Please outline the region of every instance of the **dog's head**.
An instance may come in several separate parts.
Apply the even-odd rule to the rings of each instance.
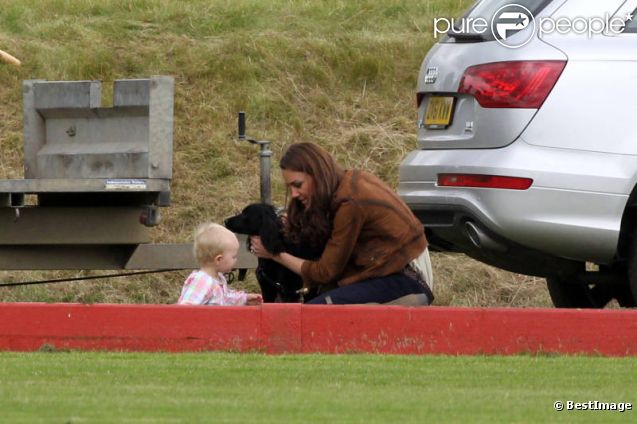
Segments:
[[[257,203],[249,205],[239,214],[229,218],[224,221],[225,227],[236,233],[243,234],[260,236],[262,242],[265,248],[272,253],[277,254],[283,252],[285,248],[281,231],[281,224],[273,206],[263,203]]]

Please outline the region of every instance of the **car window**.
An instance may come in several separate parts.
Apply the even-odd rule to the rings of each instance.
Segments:
[[[627,20],[623,31],[625,33],[637,33],[637,9],[631,13],[632,18],[631,20]]]
[[[506,7],[522,6],[532,13],[531,19],[544,9],[552,0],[518,0],[514,1],[508,0],[478,0],[463,16],[456,18],[454,29],[448,33],[449,36],[456,39],[461,42],[463,38],[469,41],[492,41],[496,39],[491,31],[477,33],[472,31],[473,29],[471,25],[460,27],[461,23],[469,21],[472,19],[483,19],[490,23],[495,14]],[[511,35],[517,31],[513,31],[507,35]],[[520,7],[516,9],[522,10]],[[509,10],[514,11],[514,9]]]

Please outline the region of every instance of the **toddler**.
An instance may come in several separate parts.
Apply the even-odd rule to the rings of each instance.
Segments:
[[[223,274],[231,271],[236,263],[239,249],[239,242],[234,234],[223,226],[213,223],[207,223],[199,226],[195,232],[194,253],[201,269],[191,272],[184,284],[177,304],[200,305],[258,305],[262,303],[262,298],[260,294],[252,294],[230,289]]]

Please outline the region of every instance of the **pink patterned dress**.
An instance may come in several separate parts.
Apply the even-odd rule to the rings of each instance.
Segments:
[[[187,305],[208,305],[231,306],[245,305],[247,301],[247,294],[242,291],[233,290],[228,287],[225,277],[220,273],[215,279],[202,270],[198,270],[191,273],[184,283],[177,303]]]

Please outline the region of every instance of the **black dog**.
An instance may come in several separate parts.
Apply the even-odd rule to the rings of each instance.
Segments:
[[[283,234],[283,226],[272,205],[261,203],[256,203],[248,206],[238,215],[225,219],[225,226],[230,230],[236,233],[260,236],[263,245],[269,252],[276,254],[287,252],[299,258],[312,260],[320,257],[322,250],[288,242]],[[264,302],[298,302],[302,300],[306,301],[315,296],[315,292],[306,293],[303,297],[298,293],[303,285],[301,277],[273,260],[259,258],[256,271],[256,276],[262,291]]]

